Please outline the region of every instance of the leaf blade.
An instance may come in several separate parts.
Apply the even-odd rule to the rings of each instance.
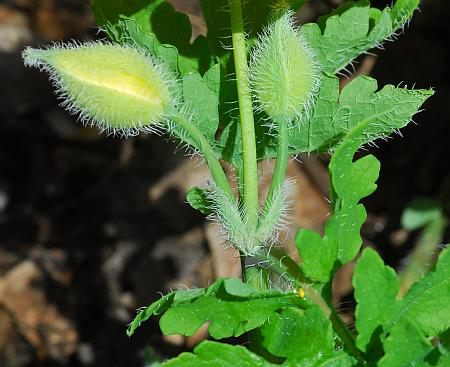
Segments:
[[[447,304],[450,298],[450,249],[448,248],[440,254],[435,270],[427,275],[418,282],[414,284],[402,300],[394,317],[384,326],[388,330],[406,318],[413,320],[424,334],[430,336],[436,336],[450,328],[450,309]]]
[[[162,315],[160,322],[161,329],[165,335],[175,334],[192,335],[206,322],[210,322],[208,331],[212,337],[218,339],[240,335],[263,325],[273,313],[283,307],[298,305],[304,307],[306,303],[295,293],[283,293],[275,291],[260,292],[255,290],[251,286],[236,279],[220,279],[206,289],[173,292],[169,294],[140,312],[129,326],[128,335],[132,335],[141,324],[152,316]]]
[[[362,241],[360,230],[366,218],[366,211],[359,201],[366,196],[371,194],[377,187],[376,183],[379,173],[380,165],[377,159],[370,155],[353,162],[354,155],[363,141],[363,133],[368,127],[370,121],[364,121],[349,131],[342,143],[336,150],[329,165],[332,190],[331,195],[333,213],[325,225],[325,236],[322,238],[313,232],[301,230],[297,238],[296,245],[302,259],[302,268],[306,276],[321,282],[327,282],[337,268],[350,261],[358,254]]]
[[[417,113],[423,103],[435,93],[431,90],[410,90],[387,85],[379,91],[376,80],[372,78],[363,76],[357,77],[351,82],[339,93],[339,83],[337,77],[324,73],[320,90],[312,116],[309,120],[298,123],[297,127],[289,130],[289,142],[291,155],[306,152],[326,152],[335,149],[349,130],[365,120],[370,122],[369,127],[365,129],[363,143],[370,143],[377,139],[386,137],[407,125],[412,119],[413,115]]]
[[[379,367],[403,367],[407,366],[430,367],[432,366],[425,361],[427,356],[432,350],[433,348],[431,344],[420,331],[418,327],[411,322],[407,321],[396,325],[391,331],[391,333],[384,342],[385,355],[383,356],[378,364]]]
[[[278,356],[287,358],[289,363],[300,363],[307,359],[318,361],[333,353],[334,349],[333,331],[331,323],[317,306],[310,306],[303,312],[293,308],[286,308],[279,314],[273,316],[270,321],[262,328],[261,332],[263,336],[263,346],[271,353]]]
[[[377,9],[370,8],[370,2],[363,0],[356,2],[346,2],[328,16],[318,20],[322,30],[317,24],[311,23],[303,26],[302,31],[309,43],[317,52],[317,56],[322,67],[325,72],[336,73],[343,69],[359,55],[379,45],[385,40],[393,36],[411,17],[419,4],[419,0],[398,0],[392,9],[388,7],[381,11]]]
[[[182,353],[177,357],[162,364],[162,367],[209,367],[214,366],[233,367],[237,366],[248,367],[271,367],[276,365],[272,364],[241,346],[235,346],[209,341],[203,341],[194,349],[194,353]]]
[[[353,285],[355,292],[355,297],[357,304],[355,313],[356,319],[355,325],[358,332],[356,343],[359,348],[365,352],[369,351],[372,347],[370,342],[375,342],[377,330],[379,336],[382,331],[381,326],[391,318],[395,311],[397,305],[396,298],[399,288],[397,277],[395,272],[392,268],[385,266],[383,261],[376,251],[366,248],[356,265],[353,280]]]
[[[203,36],[198,37],[195,42],[191,44],[192,29],[191,24],[187,15],[176,11],[170,3],[164,0],[156,0],[152,1],[142,0],[125,1],[119,0],[94,0],[91,6],[98,26],[104,30],[113,41],[123,44],[131,43],[156,54],[164,60],[164,53],[159,49],[161,45],[169,44],[178,50],[178,59],[177,64],[182,76],[193,71],[205,72],[212,65],[212,60],[210,46]],[[178,24],[174,28],[173,24]]]

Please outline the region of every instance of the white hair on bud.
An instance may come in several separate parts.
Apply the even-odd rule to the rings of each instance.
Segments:
[[[250,78],[257,110],[265,112],[271,118],[284,116],[287,121],[300,120],[306,119],[310,114],[320,87],[321,80],[320,65],[316,59],[316,55],[313,49],[309,47],[306,39],[295,25],[293,11],[286,11],[283,15],[265,28],[251,52],[250,69]]]
[[[91,86],[101,88],[101,82],[97,85],[95,81],[83,80],[82,75],[77,80],[75,75],[72,87],[68,81],[69,72],[65,69],[69,63],[76,63],[76,55],[67,54],[66,59],[55,60],[58,52],[83,50],[92,58],[96,57],[96,50],[110,48],[112,54],[116,53],[121,56],[130,55],[130,62],[140,63],[145,60],[140,66],[149,68],[158,77],[162,88],[157,92],[168,93],[165,99],[166,109],[171,106],[176,106],[180,104],[179,82],[176,77],[169,72],[169,68],[160,60],[146,51],[136,46],[122,45],[101,41],[81,43],[76,41],[68,43],[55,43],[47,48],[35,49],[28,47],[22,52],[25,66],[35,67],[50,74],[50,79],[55,87],[57,97],[61,101],[60,105],[71,114],[78,114],[78,119],[84,126],[97,127],[100,131],[112,136],[127,137],[137,135],[141,132],[158,134],[167,127],[169,115],[162,111],[156,111],[148,121],[138,113],[128,113],[134,111],[122,111],[122,109],[133,109],[132,100],[128,104],[126,90],[124,94],[123,103],[109,109],[99,102],[103,98],[107,98],[106,93],[102,96],[92,92]],[[139,99],[139,88],[135,91],[130,91],[132,97]],[[78,69],[83,72],[89,73],[89,64],[82,71],[83,65],[77,65]],[[133,54],[143,56],[141,60],[133,60]],[[113,93],[120,93],[122,88],[117,88]],[[115,70],[109,70],[113,76]],[[82,82],[86,82],[86,86],[82,86]],[[75,87],[75,82],[79,84]]]

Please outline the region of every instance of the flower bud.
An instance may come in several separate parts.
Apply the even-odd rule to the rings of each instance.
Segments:
[[[34,66],[50,73],[52,79],[57,89],[57,93],[63,101],[62,105],[72,113],[79,113],[82,121],[90,125],[97,125],[100,130],[125,135],[136,134],[143,130],[150,130],[155,129],[153,125],[164,120],[167,112],[173,103],[171,94],[170,81],[167,77],[161,65],[149,55],[138,49],[111,44],[95,42],[81,45],[76,44],[57,46],[47,49],[36,49],[28,48],[22,53],[26,66]]]
[[[314,54],[301,34],[294,26],[293,12],[288,11],[270,25],[260,37],[252,51],[250,70],[252,86],[256,101],[260,109],[264,111],[272,118],[283,117],[291,121],[299,117],[311,108],[320,84],[320,74],[319,67]]]

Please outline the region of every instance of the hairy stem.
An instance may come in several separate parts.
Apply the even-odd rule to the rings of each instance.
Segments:
[[[283,117],[278,117],[273,119],[273,120],[277,126],[278,134],[277,153],[276,162],[272,179],[270,187],[267,196],[264,209],[265,211],[269,210],[274,198],[278,192],[282,187],[285,180],[288,161],[289,156],[288,149],[288,121]]]
[[[206,138],[196,126],[186,119],[186,117],[178,113],[174,113],[172,119],[187,132],[205,158],[211,173],[213,179],[216,185],[227,195],[231,198],[234,198],[233,192],[223,169],[211,146]]]
[[[258,179],[255,132],[254,119],[247,60],[247,52],[245,35],[243,27],[241,0],[229,0],[234,61],[237,81],[237,88],[240,116],[240,122],[242,139],[243,177],[242,183],[243,189],[243,205],[246,216],[246,220],[249,230],[256,229],[258,222]]]

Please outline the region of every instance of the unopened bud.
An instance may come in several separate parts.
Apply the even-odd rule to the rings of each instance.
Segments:
[[[251,76],[252,86],[259,108],[267,113],[271,118],[284,117],[289,120],[293,120],[311,108],[320,84],[320,71],[313,52],[300,32],[294,25],[293,13],[288,11],[268,27],[259,39],[252,52],[251,63]]]
[[[25,65],[37,67],[50,73],[51,78],[57,89],[57,93],[63,101],[62,105],[72,113],[79,113],[81,120],[85,123],[98,126],[100,130],[125,135],[136,134],[143,130],[152,130],[152,125],[162,121],[173,102],[170,90],[170,80],[159,63],[148,54],[134,48],[95,42],[81,45],[76,44],[57,46],[47,49],[39,49],[27,48],[23,53]]]

